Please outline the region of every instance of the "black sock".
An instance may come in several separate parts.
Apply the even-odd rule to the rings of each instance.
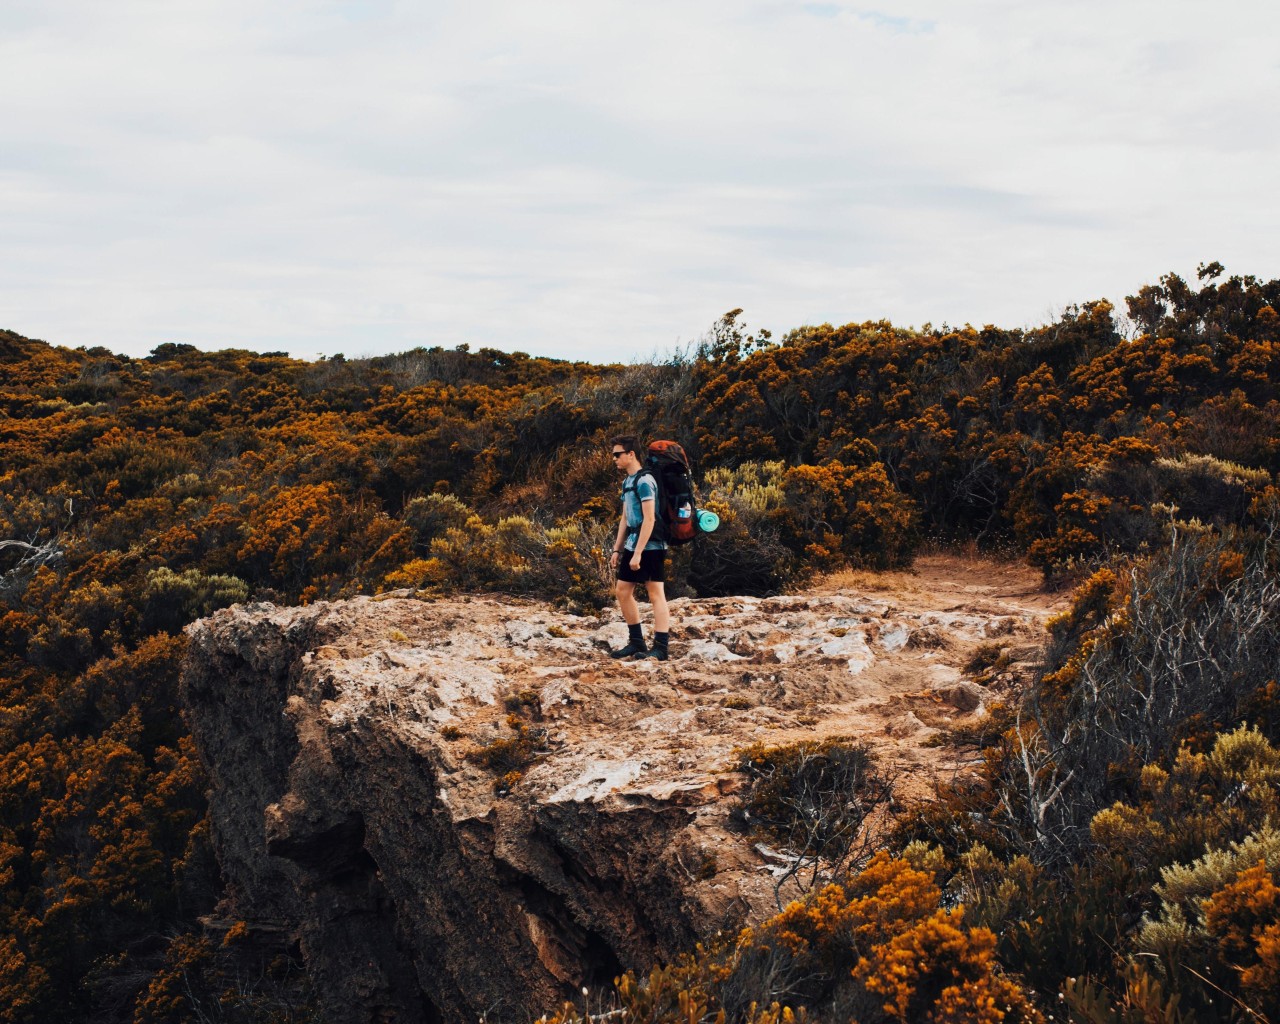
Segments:
[[[668,649],[669,632],[654,632],[654,647],[657,648]]]
[[[642,625],[638,623],[634,625],[628,624],[629,642],[640,645],[644,644],[642,629]]]

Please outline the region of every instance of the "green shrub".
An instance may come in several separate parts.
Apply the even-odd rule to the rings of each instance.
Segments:
[[[1042,834],[1084,836],[1083,827],[1109,801],[1128,768],[1173,757],[1180,742],[1217,731],[1210,723],[1237,721],[1243,704],[1275,680],[1280,659],[1280,576],[1268,566],[1265,550],[1239,550],[1239,539],[1205,532],[1175,536],[1170,547],[1131,569],[1112,598],[1114,611],[1096,627],[1051,652],[1054,668],[1036,685],[1034,726],[1046,760],[1055,766],[1024,791],[1024,808],[1041,807],[1034,828]],[[1049,799],[1056,782],[1068,778],[1057,799]]]
[[[765,596],[781,592],[803,578],[803,564],[781,540],[777,516],[786,507],[782,483],[786,467],[780,462],[747,462],[734,469],[714,469],[706,472],[702,506],[720,516],[720,528],[714,533],[701,535],[694,543],[691,555],[689,582],[699,596],[746,595]]]
[[[215,610],[247,601],[249,597],[249,585],[237,577],[229,575],[207,574],[194,567],[177,574],[165,566],[148,573],[143,595],[145,601],[144,624],[148,631],[162,630],[173,633],[196,619],[208,616]]]
[[[610,601],[613,579],[609,556],[616,536],[616,526],[580,513],[559,522],[547,532],[547,557],[554,563],[557,576],[556,592],[551,596],[566,603],[573,610],[590,611],[602,608]],[[554,636],[558,627],[551,627]]]
[[[451,528],[461,528],[474,513],[467,505],[451,494],[433,492],[424,496],[412,499],[405,507],[401,517],[412,532],[414,550],[421,553],[429,552],[431,541]]]

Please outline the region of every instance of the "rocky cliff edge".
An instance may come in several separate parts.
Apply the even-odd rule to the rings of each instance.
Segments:
[[[908,573],[849,575],[799,596],[675,601],[671,662],[615,663],[602,647],[626,642],[617,613],[583,619],[538,603],[493,597],[424,600],[408,593],[286,609],[264,604],[236,606],[193,625],[183,681],[185,711],[209,774],[215,845],[229,888],[226,916],[297,935],[331,1022],[529,1020],[584,987],[603,988],[625,967],[645,968],[721,931],[774,913],[787,855],[759,842],[734,813],[745,779],[732,770],[736,748],[839,735],[857,737],[874,747],[900,798],[927,791],[936,775],[956,771],[954,751],[923,743],[938,730],[985,713],[986,706],[1029,678],[1052,602],[1024,567],[935,556]],[[1000,646],[999,670],[978,686],[963,670],[981,644]]]

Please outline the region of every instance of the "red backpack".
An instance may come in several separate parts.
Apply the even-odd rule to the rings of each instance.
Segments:
[[[690,462],[682,446],[670,440],[656,440],[649,443],[644,468],[654,479],[657,486],[654,537],[676,546],[688,543],[697,535],[696,500]]]

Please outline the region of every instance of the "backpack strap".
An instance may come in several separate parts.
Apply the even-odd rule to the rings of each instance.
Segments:
[[[653,482],[655,491],[660,492],[660,484],[655,474],[650,470],[646,468],[638,472],[633,479],[629,479],[623,486],[623,494],[637,492],[637,482],[641,476],[648,476]]]

